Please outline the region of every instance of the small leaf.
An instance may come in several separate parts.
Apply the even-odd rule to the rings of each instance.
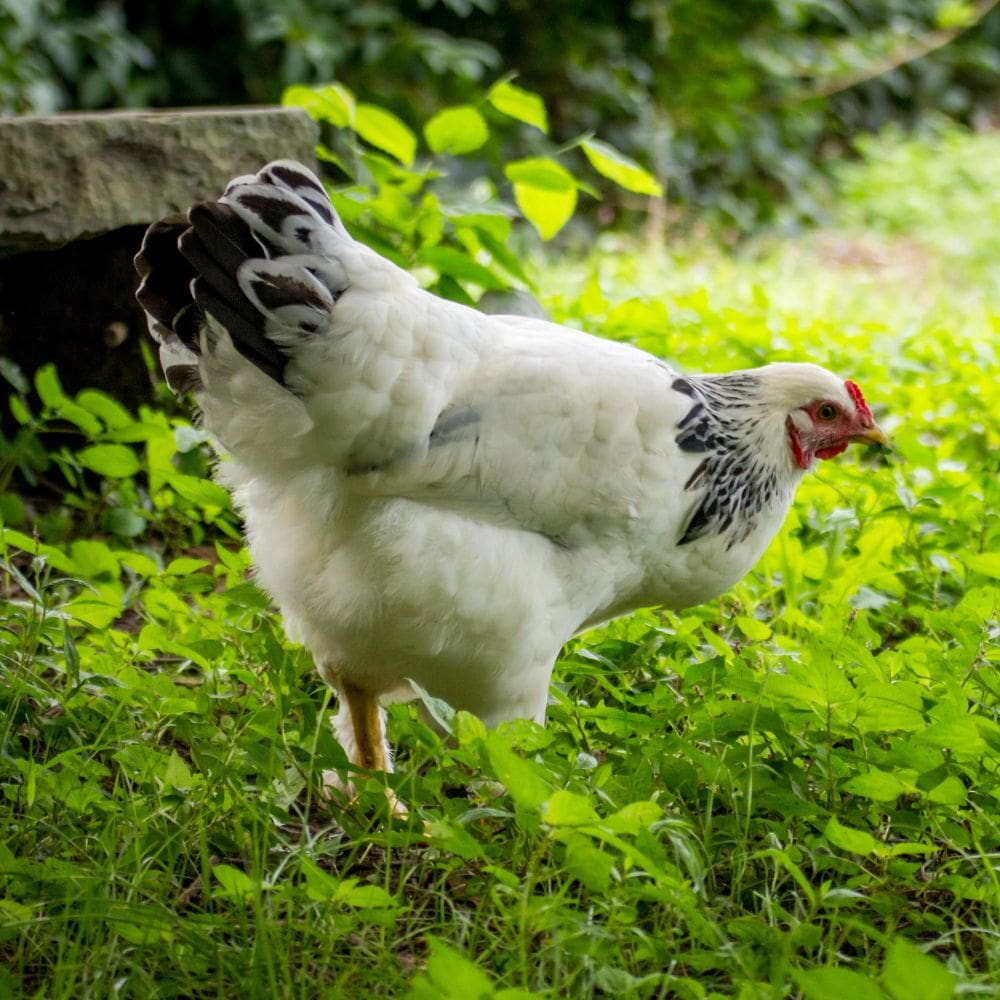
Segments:
[[[120,538],[134,538],[144,533],[146,529],[147,523],[145,519],[134,511],[116,507],[108,510],[103,519],[103,526],[106,530]]]
[[[458,1000],[483,1000],[494,995],[493,987],[488,975],[462,953],[438,940],[431,938],[428,942],[430,949],[430,956],[427,961],[426,972],[434,986],[439,990],[438,996]]]
[[[733,621],[747,639],[758,641],[765,640],[771,636],[772,632],[771,628],[765,623],[751,617],[745,616],[736,616]]]
[[[452,247],[440,246],[429,246],[421,249],[417,255],[418,262],[429,265],[443,275],[449,275],[457,280],[471,282],[487,289],[499,289],[505,287],[504,283],[487,268],[477,262],[465,253]]]
[[[484,853],[482,848],[463,825],[447,818],[427,821],[426,826],[426,832],[432,845],[452,853],[466,860],[472,860],[482,857]]]
[[[640,800],[626,805],[615,813],[602,820],[602,825],[617,833],[626,833],[634,835],[649,827],[663,817],[663,808],[655,802],[647,800]]]
[[[851,854],[868,855],[883,855],[886,851],[885,845],[878,841],[868,832],[847,827],[840,824],[835,817],[831,817],[824,830],[824,834],[831,844]]]
[[[448,734],[452,734],[452,725],[456,712],[445,700],[436,697],[427,692],[424,688],[411,678],[407,678],[407,681],[434,721]]]
[[[407,167],[412,166],[417,148],[417,139],[411,129],[395,115],[385,109],[369,104],[358,104],[354,120],[354,128],[358,135],[371,145],[393,156]]]
[[[505,175],[513,184],[515,199],[522,212],[544,240],[551,239],[562,228],[572,215],[576,207],[579,182],[567,169],[551,158],[539,157],[514,161],[504,168]]]
[[[0,377],[2,377],[18,392],[22,394],[27,393],[30,387],[28,381],[20,367],[10,359],[0,355]]]
[[[254,881],[242,871],[232,866],[224,864],[217,864],[212,870],[212,874],[219,883],[221,887],[223,895],[236,899],[242,899],[254,890]]]
[[[550,798],[543,812],[543,820],[553,826],[579,826],[597,823],[599,818],[593,805],[587,797],[564,790],[557,790]]]
[[[424,135],[429,146],[435,153],[464,154],[481,148],[489,138],[489,129],[480,112],[472,105],[463,105],[442,110],[433,116],[424,126]]]
[[[102,422],[86,409],[68,400],[64,400],[59,406],[59,416],[78,427],[86,436],[93,438],[100,434],[103,429]]]
[[[31,420],[31,415],[20,396],[11,396],[9,404],[11,412],[17,422],[22,425],[28,424]]]
[[[175,750],[172,751],[161,776],[164,787],[182,790],[190,789],[192,781],[191,771]]]
[[[636,193],[662,197],[664,189],[652,174],[608,143],[595,139],[587,139],[582,144],[583,150],[591,164],[598,173],[625,189]]]
[[[67,672],[71,682],[74,686],[79,683],[80,659],[78,648],[70,630],[68,622],[63,619],[63,649],[67,667]]]
[[[188,557],[179,557],[172,560],[165,569],[165,573],[169,575],[180,576],[184,576],[193,573],[210,565],[206,560]]]
[[[140,463],[134,451],[126,446],[117,444],[92,445],[78,453],[77,458],[83,466],[107,478],[125,478],[133,475],[140,470]]]
[[[574,833],[567,842],[564,860],[565,867],[572,876],[593,892],[607,892],[611,882],[611,876],[615,866],[615,860],[611,855],[593,845],[587,837]]]
[[[876,769],[859,774],[843,784],[843,790],[855,795],[863,796],[873,801],[886,802],[893,802],[906,791],[906,787],[894,774]]]
[[[66,399],[54,365],[46,364],[38,370],[35,376],[35,386],[41,400],[45,406],[57,410]]]
[[[889,947],[882,973],[882,981],[889,994],[896,1000],[909,1000],[918,996],[922,1000],[951,1000],[955,993],[956,977],[940,962],[904,939],[896,938]]]
[[[538,764],[517,755],[501,734],[495,731],[490,733],[484,743],[489,766],[493,776],[505,786],[512,799],[518,804],[528,809],[538,809],[549,797],[551,789],[543,770]]]
[[[505,176],[512,182],[529,184],[534,187],[556,192],[574,190],[578,187],[578,182],[570,172],[558,162],[548,157],[534,157],[509,162],[504,169]]]
[[[287,106],[295,106],[303,108],[310,116],[318,120],[328,122],[339,128],[350,126],[355,112],[355,97],[348,88],[337,82],[321,87],[292,86],[287,88],[282,95],[282,103]]]
[[[380,886],[368,884],[354,886],[340,897],[349,905],[364,909],[376,909],[393,908],[398,906],[398,900],[386,890]]]
[[[545,105],[541,97],[534,93],[514,85],[508,81],[499,81],[488,93],[487,98],[494,108],[507,116],[535,127],[548,135],[548,123]]]
[[[966,567],[973,571],[1000,580],[1000,552],[982,553],[968,554],[963,557],[963,561]]]
[[[523,183],[514,183],[515,199],[523,214],[534,227],[543,240],[550,240],[559,232],[574,213],[577,201],[577,193],[575,188],[561,191],[555,191]]]
[[[230,505],[230,498],[226,489],[209,480],[181,474],[170,475],[169,483],[172,488],[183,497],[205,508],[217,508],[221,510],[228,509]]]
[[[105,393],[95,389],[85,389],[77,394],[77,402],[81,407],[102,420],[107,427],[117,429],[125,427],[133,423],[133,418],[123,406]]]
[[[872,980],[858,972],[844,968],[828,966],[795,973],[795,977],[806,1000],[843,1000],[848,997],[852,1000],[884,1000],[882,992]]]

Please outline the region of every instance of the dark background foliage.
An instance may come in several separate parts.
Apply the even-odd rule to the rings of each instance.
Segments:
[[[473,98],[507,69],[519,72],[519,83],[541,94],[550,110],[556,140],[593,128],[668,181],[671,209],[711,206],[744,232],[771,218],[777,205],[790,203],[805,218],[816,212],[808,179],[827,157],[850,148],[854,136],[896,119],[907,125],[932,111],[980,127],[994,123],[1000,106],[1000,13],[995,0],[697,0],[605,2],[510,0],[180,0],[159,6],[133,0],[97,6],[76,0],[19,0],[0,11],[0,111],[23,112],[118,106],[173,106],[275,102],[288,84],[343,80],[361,97],[390,108],[412,123],[444,105]]]

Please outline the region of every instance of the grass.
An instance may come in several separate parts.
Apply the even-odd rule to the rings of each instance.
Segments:
[[[133,415],[94,391],[67,399],[52,371],[39,375],[40,408],[12,393],[21,433],[5,447],[0,483],[64,476],[71,488],[58,505],[6,492],[0,590],[0,994],[15,997],[363,997],[677,997],[932,998],[1000,993],[1000,744],[997,622],[1000,570],[999,307],[966,244],[959,283],[940,241],[913,249],[914,235],[880,227],[867,204],[864,237],[849,229],[766,247],[755,255],[654,258],[607,245],[589,261],[547,274],[547,304],[557,317],[636,342],[693,370],[719,370],[781,359],[813,359],[858,380],[896,445],[890,457],[843,456],[804,483],[785,528],[753,573],[722,599],[681,614],[645,610],[573,641],[558,664],[547,727],[521,723],[489,734],[471,715],[445,716],[453,735],[444,741],[407,706],[392,707],[390,727],[400,760],[392,781],[413,812],[409,822],[388,821],[380,776],[362,777],[355,806],[321,799],[321,771],[346,763],[325,722],[332,705],[305,652],[283,638],[280,623],[252,582],[225,494],[206,480],[207,446],[185,418],[162,408]]]

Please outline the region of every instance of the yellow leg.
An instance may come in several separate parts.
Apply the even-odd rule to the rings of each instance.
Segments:
[[[360,767],[369,770],[391,771],[386,754],[382,723],[377,695],[341,678],[339,686],[341,696],[346,701],[350,714],[355,743],[355,752],[352,756],[351,762]]]
[[[370,771],[392,772],[392,763],[387,750],[383,721],[378,694],[362,687],[328,670],[321,670],[322,675],[338,692],[341,702],[341,709],[334,723],[335,734],[347,753],[349,762],[356,767]],[[392,790],[387,787],[386,793],[393,815],[404,819],[409,812]],[[345,789],[338,777],[332,772],[325,772],[324,777],[328,785],[341,788],[353,797],[354,792],[350,782]]]

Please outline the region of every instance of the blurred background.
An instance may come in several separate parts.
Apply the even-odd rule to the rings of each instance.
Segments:
[[[982,132],[1000,124],[1000,11],[995,0],[644,0],[596,2],[513,0],[177,0],[169,4],[67,0],[6,0],[0,12],[0,113],[21,114],[86,109],[275,103],[289,85],[345,81],[361,99],[391,109],[414,128],[442,106],[474,100],[506,71],[517,71],[517,84],[540,95],[547,106],[554,144],[591,129],[652,171],[667,188],[660,226],[689,228],[694,217],[732,241],[781,218],[809,222],[824,218],[823,185],[831,164],[856,151],[859,137],[893,123],[905,130],[953,123]],[[524,153],[513,134],[500,154],[506,158]],[[612,191],[601,218],[613,222],[618,195]]]

